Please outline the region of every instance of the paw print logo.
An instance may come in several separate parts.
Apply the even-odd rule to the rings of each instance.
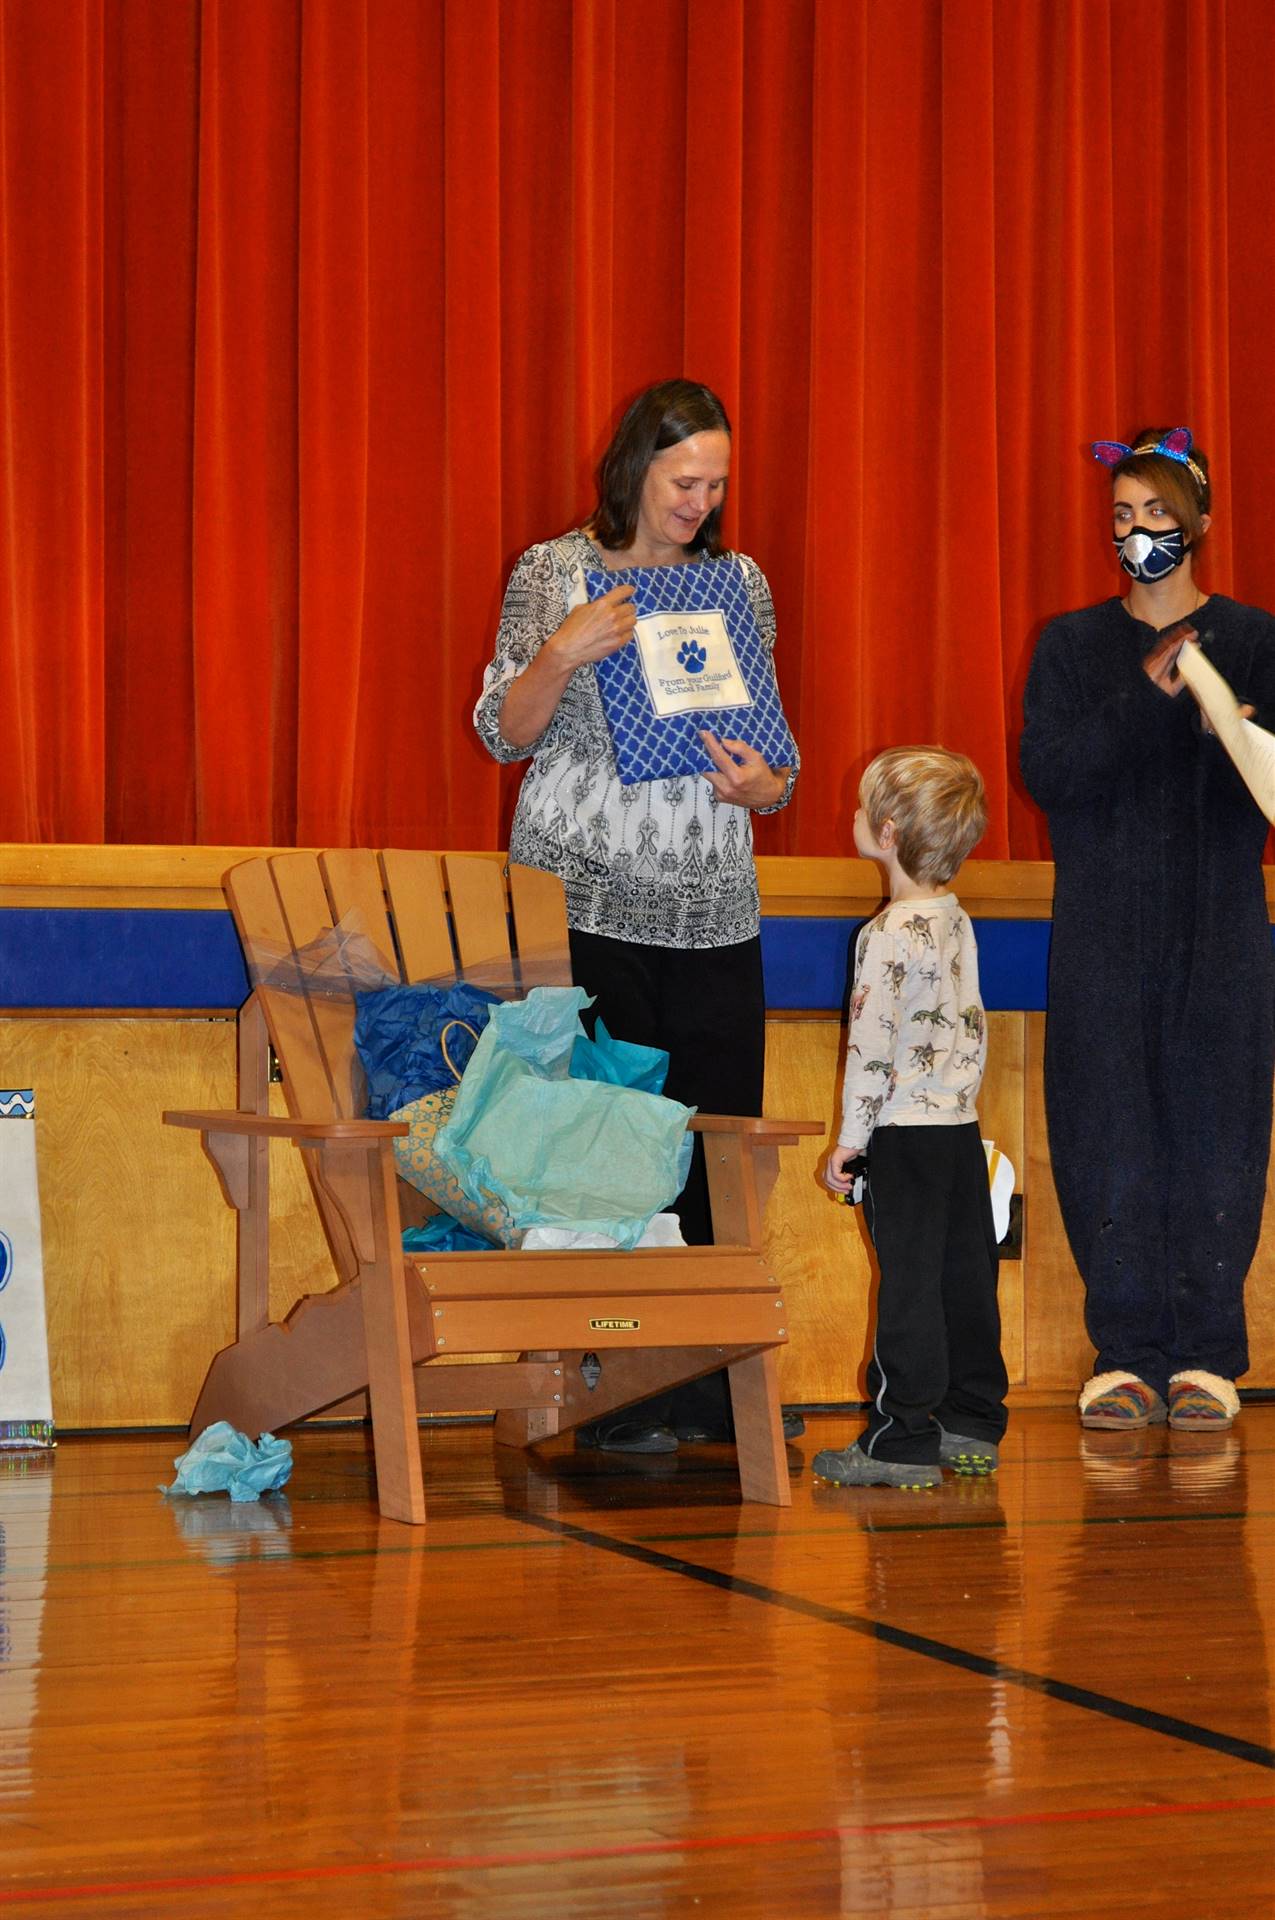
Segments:
[[[678,662],[688,674],[694,675],[702,672],[706,664],[707,656],[706,649],[696,641],[689,639],[683,642],[676,657]]]

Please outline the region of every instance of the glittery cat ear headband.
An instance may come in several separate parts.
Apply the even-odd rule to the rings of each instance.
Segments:
[[[1195,480],[1203,497],[1207,493],[1207,475],[1197,462],[1190,457],[1192,435],[1186,427],[1178,427],[1169,431],[1156,443],[1146,442],[1135,447],[1112,441],[1097,441],[1091,444],[1094,458],[1108,468],[1113,468],[1126,458],[1136,455],[1153,454],[1164,456],[1186,466]]]

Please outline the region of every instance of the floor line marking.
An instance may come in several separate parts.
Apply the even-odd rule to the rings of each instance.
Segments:
[[[549,1517],[524,1511],[519,1517],[528,1525],[573,1538],[584,1544],[717,1589],[758,1600],[764,1604],[855,1633],[944,1664],[1210,1750],[1275,1772],[1275,1749],[1149,1709],[1045,1675],[1015,1667],[926,1636],[744,1578]]]
[[[462,1871],[481,1871],[723,1851],[741,1848],[812,1845],[917,1833],[979,1832],[1133,1819],[1169,1818],[1275,1809],[1275,1795],[1181,1803],[1158,1802],[1121,1807],[1089,1807],[987,1815],[964,1815],[871,1822],[800,1829],[661,1838],[594,1846],[432,1856],[395,1861],[337,1862],[300,1866],[234,1870],[140,1879],[75,1883],[0,1890],[0,1907],[32,1902],[113,1897],[246,1886]]]

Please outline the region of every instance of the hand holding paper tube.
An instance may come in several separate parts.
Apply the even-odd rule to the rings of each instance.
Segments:
[[[1193,626],[1184,620],[1165,630],[1142,660],[1142,669],[1156,686],[1171,697],[1175,697],[1181,692],[1183,684],[1179,670],[1179,657],[1184,641],[1198,637]]]
[[[1198,701],[1204,722],[1226,750],[1267,819],[1275,822],[1275,736],[1258,726],[1248,717],[1254,709],[1239,704],[1227,682],[1202,652],[1190,628],[1187,637],[1182,638],[1175,667]]]

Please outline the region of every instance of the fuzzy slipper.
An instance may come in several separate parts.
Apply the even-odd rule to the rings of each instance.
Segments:
[[[1079,1406],[1082,1427],[1094,1429],[1115,1429],[1130,1431],[1164,1423],[1167,1412],[1165,1402],[1153,1388],[1133,1374],[1121,1371],[1111,1371],[1091,1378],[1080,1391]]]
[[[1222,1431],[1230,1426],[1240,1408],[1237,1391],[1231,1381],[1201,1369],[1187,1369],[1171,1376],[1169,1387],[1168,1422],[1175,1430]]]

